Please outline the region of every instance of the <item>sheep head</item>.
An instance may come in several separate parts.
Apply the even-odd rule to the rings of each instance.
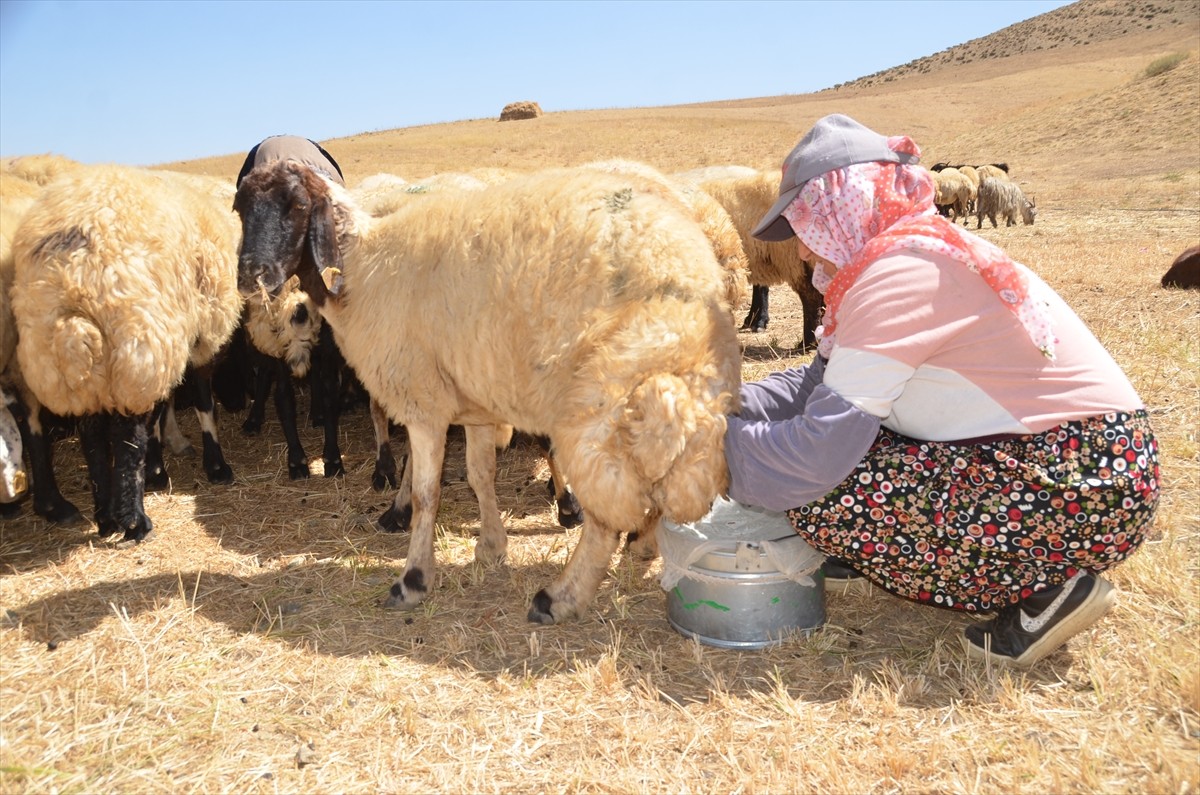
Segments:
[[[242,237],[238,260],[238,286],[243,295],[263,291],[276,296],[290,276],[299,275],[301,287],[319,307],[331,295],[321,274],[328,269],[340,268],[341,256],[335,231],[334,208],[328,182],[306,165],[286,160],[259,167],[247,174],[236,193],[233,206],[242,221]]]

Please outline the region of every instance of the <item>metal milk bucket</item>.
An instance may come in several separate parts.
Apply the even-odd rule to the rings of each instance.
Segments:
[[[825,580],[818,567],[825,558],[795,533],[785,515],[720,499],[705,518],[689,525],[677,525],[664,521],[657,530],[664,566],[662,584],[667,593],[667,619],[674,629],[707,645],[735,649],[755,649],[773,646],[798,633],[807,634],[825,624]]]

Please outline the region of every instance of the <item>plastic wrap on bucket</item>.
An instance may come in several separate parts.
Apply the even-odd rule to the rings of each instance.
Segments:
[[[738,649],[757,649],[777,644],[798,632],[807,634],[825,622],[824,579],[818,569],[825,558],[796,534],[785,515],[719,498],[708,515],[694,523],[679,525],[664,520],[656,531],[663,563],[662,586],[667,593],[668,620],[676,630],[707,645]]]

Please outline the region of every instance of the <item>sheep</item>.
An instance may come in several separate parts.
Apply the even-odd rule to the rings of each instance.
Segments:
[[[234,202],[244,229],[238,267],[242,292],[275,291],[292,275],[299,275],[369,391],[408,432],[412,468],[412,534],[404,575],[392,586],[386,605],[410,608],[421,602],[434,582],[433,533],[446,431],[451,422],[466,426],[469,480],[481,504],[482,525],[475,558],[488,563],[503,559],[507,542],[494,499],[495,426],[506,424],[552,439],[556,458],[585,508],[582,538],[557,581],[536,593],[527,618],[542,624],[580,615],[594,597],[624,530],[644,549],[660,516],[686,523],[702,516],[728,484],[722,449],[726,414],[737,410],[741,352],[723,300],[723,274],[696,221],[639,180],[582,169],[551,171],[512,179],[483,192],[438,192],[378,220],[359,210],[341,187],[300,164],[284,162],[248,175]],[[321,273],[340,271],[329,290]]]
[[[17,358],[27,385],[41,403],[58,414],[79,417],[79,431],[93,486],[94,518],[102,537],[123,530],[125,540],[143,541],[154,527],[143,506],[149,428],[189,366],[199,368],[197,406],[204,435],[203,466],[211,482],[231,482],[233,473],[224,459],[217,436],[207,370],[241,316],[242,300],[236,285],[237,222],[230,210],[211,193],[174,174],[113,165],[84,167],[48,185],[24,217],[13,241],[15,265],[12,306],[18,333]]]
[[[1026,225],[1033,224],[1037,212],[1035,203],[1025,197],[1020,188],[1014,183],[1006,179],[1002,180],[986,176],[981,182],[979,189],[976,208],[977,228],[982,228],[982,221],[986,216],[992,223],[994,229],[997,225],[997,215],[1005,219],[1007,227],[1015,225],[1018,214]]]
[[[987,164],[974,167],[979,178],[980,185],[982,185],[983,180],[987,178],[991,178],[1003,181],[1011,181],[1009,176],[1007,164]]]
[[[958,167],[959,172],[966,178],[970,185],[969,192],[969,198],[966,208],[966,217],[975,214],[978,189],[980,181],[980,177],[975,167],[970,165],[963,165]],[[964,225],[969,222],[969,218],[964,218]]]
[[[20,222],[43,188],[37,179],[50,180],[52,176],[79,167],[78,163],[51,156],[34,156],[6,161],[0,169],[0,422],[3,426],[3,450],[0,454],[0,467],[3,471],[2,503],[9,504],[19,499],[32,481],[32,500],[34,512],[48,521],[66,526],[82,522],[82,517],[77,508],[61,494],[54,474],[52,458],[52,442],[43,424],[41,406],[26,386],[16,359],[17,332],[10,301],[10,294],[15,270],[12,247],[12,241]],[[29,472],[24,467],[24,455],[29,457]]]
[[[965,219],[973,200],[974,188],[969,179],[956,168],[946,167],[932,173],[936,191],[934,203],[940,213],[954,222],[961,218]]]
[[[515,176],[514,172],[501,169],[478,169],[467,174],[452,172],[432,175],[414,184],[390,174],[380,173],[367,178],[349,192],[357,206],[376,218],[387,215],[416,199],[447,190],[484,190],[490,185],[499,184]],[[376,463],[372,479],[372,487],[379,492],[387,485],[396,487],[396,467],[390,444],[390,428],[385,411],[372,400],[371,413],[376,449]],[[578,526],[582,521],[581,509],[577,499],[555,465],[549,439],[540,437],[536,440],[543,451],[550,471],[548,487],[556,506],[559,524],[566,529]],[[398,498],[393,506],[380,517],[379,525],[388,532],[402,532],[408,530],[411,520],[411,507],[404,498]],[[403,492],[408,493],[411,472],[406,463],[400,485]],[[512,437],[512,428],[497,428],[497,444],[502,447],[500,440]]]
[[[750,312],[741,327],[759,331],[764,330],[769,322],[769,286],[782,283],[790,285],[800,298],[804,313],[802,345],[810,348],[816,344],[815,330],[824,299],[812,284],[813,264],[802,260],[796,242],[770,243],[753,238],[750,232],[778,198],[780,179],[779,175],[766,172],[756,172],[749,176],[713,179],[699,183],[699,187],[725,208],[738,231],[748,263],[749,283],[754,286]]]
[[[715,255],[725,274],[726,289],[725,299],[731,311],[735,311],[744,301],[747,285],[748,260],[737,229],[725,208],[710,195],[698,186],[670,178],[650,165],[632,160],[612,159],[587,163],[583,167],[603,172],[637,177],[647,180],[664,191],[666,195],[691,212],[710,241]]]
[[[1162,277],[1160,281],[1161,286],[1165,288],[1187,288],[1196,289],[1200,288],[1200,244],[1184,250],[1172,263],[1169,269]]]

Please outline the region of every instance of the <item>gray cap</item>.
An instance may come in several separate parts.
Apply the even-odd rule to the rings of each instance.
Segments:
[[[819,119],[784,160],[779,198],[753,230],[751,236],[766,241],[783,241],[795,235],[782,213],[793,200],[806,182],[827,172],[862,162],[891,162],[905,164],[915,164],[920,159],[915,155],[894,151],[888,147],[886,137],[875,132],[843,114],[832,114]]]

